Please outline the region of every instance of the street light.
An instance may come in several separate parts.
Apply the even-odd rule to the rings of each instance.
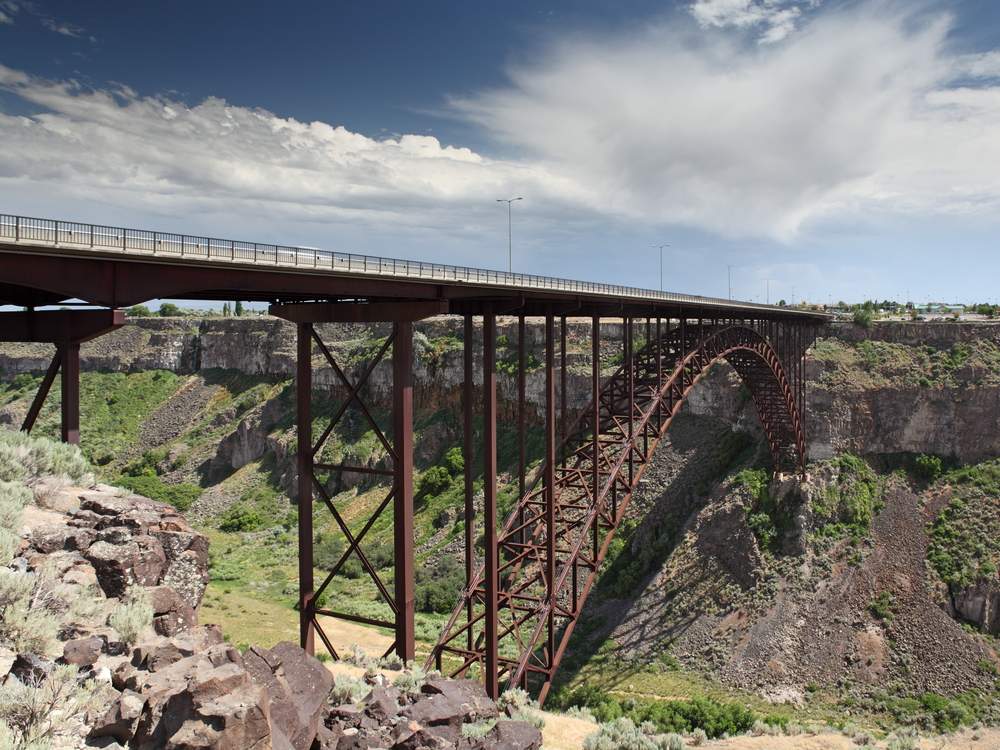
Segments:
[[[508,209],[508,273],[512,273],[512,240],[511,217],[511,202],[523,200],[522,196],[509,199],[496,199],[498,202],[507,203]]]
[[[727,265],[728,290],[728,298],[731,302],[732,298],[732,276],[731,278],[732,265]]]
[[[672,246],[668,243],[664,243],[653,247],[659,249],[660,275],[660,291],[663,292],[663,248]]]

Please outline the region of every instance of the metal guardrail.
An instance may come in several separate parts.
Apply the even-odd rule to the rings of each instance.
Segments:
[[[532,289],[570,292],[614,298],[707,305],[745,310],[758,310],[814,317],[829,317],[821,313],[763,304],[629,287],[475,268],[271,244],[258,243],[4,214],[0,214],[0,239],[31,245],[62,247],[136,255],[159,256],[216,262],[251,264],[282,268],[313,269],[319,272],[387,277],[400,279],[493,286],[513,289]]]

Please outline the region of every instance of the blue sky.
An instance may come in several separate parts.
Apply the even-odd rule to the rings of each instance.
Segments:
[[[867,297],[1000,300],[1000,4],[990,1],[687,0],[683,2],[299,3],[292,10],[255,2],[92,3],[0,1],[0,211],[271,241],[498,268],[506,266],[506,213],[494,198],[523,194],[514,211],[514,267],[520,271],[658,287],[658,245],[667,241],[665,289],[725,296],[730,265],[735,297],[776,299],[851,300]]]

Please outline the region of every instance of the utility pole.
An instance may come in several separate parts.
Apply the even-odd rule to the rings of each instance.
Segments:
[[[732,265],[727,265],[728,289],[728,299],[731,301],[733,297],[732,294],[732,276],[731,278]]]
[[[512,223],[511,204],[515,201],[523,200],[522,196],[513,198],[507,199],[496,199],[497,202],[506,203],[508,207],[508,273],[512,273]]]
[[[664,243],[653,247],[659,249],[660,281],[659,289],[662,293],[663,290],[663,248],[672,246],[668,243]]]

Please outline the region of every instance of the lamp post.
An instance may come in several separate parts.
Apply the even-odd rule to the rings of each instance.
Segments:
[[[732,265],[727,265],[728,290],[728,298],[731,302],[732,298],[732,276],[731,278]]]
[[[508,273],[512,273],[512,225],[511,204],[515,201],[523,200],[522,196],[513,198],[507,199],[496,199],[497,202],[506,203],[508,207]]]
[[[653,247],[659,249],[660,279],[660,284],[659,288],[662,293],[663,289],[663,248],[672,246],[668,243],[664,243]]]

